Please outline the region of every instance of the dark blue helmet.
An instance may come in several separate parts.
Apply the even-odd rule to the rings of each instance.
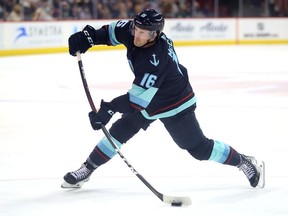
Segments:
[[[134,19],[134,25],[142,29],[143,29],[151,31],[155,31],[159,34],[163,30],[164,26],[164,19],[161,13],[159,13],[153,9],[147,9],[136,15],[136,17]]]

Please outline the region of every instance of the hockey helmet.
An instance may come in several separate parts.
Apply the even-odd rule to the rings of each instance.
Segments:
[[[161,13],[159,13],[153,9],[147,9],[136,15],[136,17],[134,19],[134,26],[136,26],[142,29],[148,30],[151,31],[155,31],[159,34],[163,30],[164,26],[164,19]]]

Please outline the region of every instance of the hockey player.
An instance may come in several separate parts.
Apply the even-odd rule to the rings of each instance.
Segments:
[[[116,112],[122,113],[122,117],[113,123],[109,131],[114,141],[119,148],[137,133],[141,129],[146,130],[151,123],[158,119],[162,122],[176,144],[182,149],[187,151],[190,155],[199,160],[208,160],[237,167],[244,172],[252,187],[258,187],[263,188],[265,184],[264,167],[264,162],[251,157],[240,154],[230,146],[222,142],[207,138],[203,133],[195,116],[196,102],[195,95],[189,81],[187,70],[179,61],[173,46],[173,42],[162,32],[164,25],[164,19],[162,15],[153,9],[145,9],[132,20],[120,20],[104,26],[96,30],[88,25],[81,31],[69,36],[69,52],[74,57],[77,51],[84,53],[92,46],[100,44],[116,46],[122,43],[127,49],[127,60],[135,77],[131,89],[124,95],[119,96],[109,102],[102,101],[98,112],[90,111],[89,116],[91,125],[94,130],[101,130],[102,124],[106,125]],[[88,181],[92,173],[100,166],[112,159],[116,152],[107,139],[103,137],[99,142],[78,170],[67,173],[64,177],[63,188],[74,188],[81,187],[84,182]]]

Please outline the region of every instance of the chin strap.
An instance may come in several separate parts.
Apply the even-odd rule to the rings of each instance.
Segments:
[[[155,39],[152,41],[149,40],[151,39],[147,40],[147,42],[142,46],[140,47],[143,48],[144,48],[148,46],[149,48],[149,46],[154,44],[156,41],[156,39]]]
[[[151,32],[151,36],[150,40],[149,38],[146,43],[142,46],[140,47],[143,48],[144,48],[148,46],[149,48],[149,46],[154,44],[155,43],[158,36],[158,35],[155,37],[154,38],[152,41],[150,41],[152,37],[154,36],[156,32],[152,32],[154,33]]]

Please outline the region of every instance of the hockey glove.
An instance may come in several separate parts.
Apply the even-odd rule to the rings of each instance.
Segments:
[[[70,36],[68,40],[69,47],[69,51],[70,55],[75,56],[77,51],[80,51],[80,53],[85,53],[88,49],[94,45],[95,45],[93,38],[95,38],[95,30],[92,26],[88,25],[83,29],[83,31],[78,32]]]
[[[89,114],[89,117],[91,125],[94,130],[98,130],[102,128],[102,124],[103,125],[105,126],[110,120],[115,113],[116,112],[116,108],[110,103],[104,102],[102,99],[101,104],[101,106],[98,112],[91,111]]]

